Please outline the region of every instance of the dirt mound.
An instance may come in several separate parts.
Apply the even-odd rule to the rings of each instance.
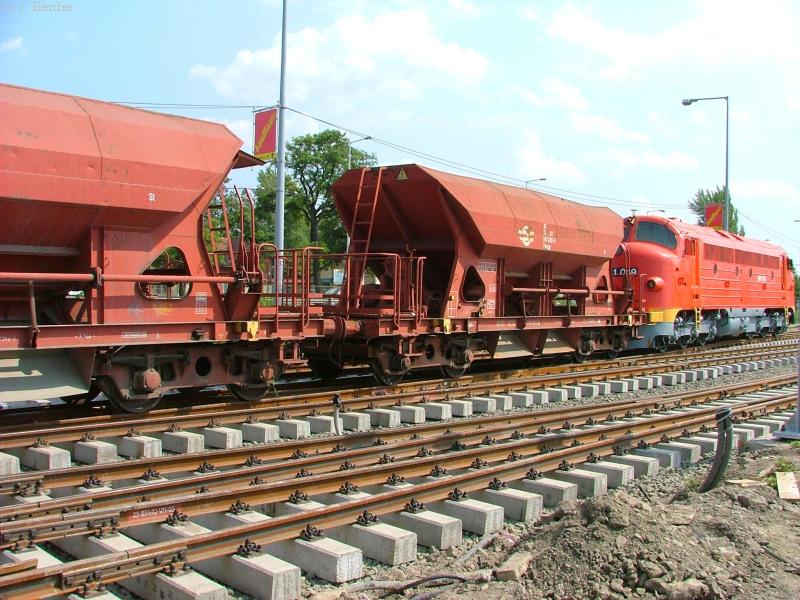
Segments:
[[[640,479],[605,496],[560,506],[546,525],[512,525],[462,566],[463,572],[497,568],[511,556],[524,556],[529,565],[515,581],[492,581],[484,583],[467,583],[435,597],[457,599],[517,598],[582,599],[665,598],[671,600],[695,600],[736,598],[774,600],[800,598],[800,570],[797,559],[800,548],[800,507],[779,499],[775,490],[766,483],[746,487],[729,481],[747,479],[762,481],[759,475],[779,463],[800,469],[800,450],[784,444],[734,457],[723,486],[702,495],[694,491],[705,476],[707,465],[684,471],[662,470],[656,477]],[[473,535],[452,551],[425,553],[417,563],[393,569],[375,569],[374,579],[406,579],[453,572],[453,561],[477,541]],[[341,598],[374,598],[381,594],[374,592],[348,593]]]

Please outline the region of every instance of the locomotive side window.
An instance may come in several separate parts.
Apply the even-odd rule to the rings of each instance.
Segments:
[[[461,294],[464,301],[471,302],[477,302],[483,299],[485,295],[485,286],[478,272],[474,266],[470,266],[466,271],[462,285]]]
[[[176,247],[170,247],[162,252],[142,274],[146,275],[167,276],[186,276],[190,275],[185,256],[181,250]],[[139,290],[146,298],[154,300],[180,300],[188,296],[191,290],[191,283],[181,282],[162,282],[142,282],[138,283]]]
[[[659,223],[644,221],[640,221],[636,227],[635,238],[638,241],[642,241],[651,242],[671,249],[675,249],[677,245],[677,240],[675,235],[665,226]]]

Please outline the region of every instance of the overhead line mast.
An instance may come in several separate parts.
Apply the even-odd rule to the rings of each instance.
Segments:
[[[285,193],[285,123],[284,119],[285,97],[286,50],[287,42],[287,0],[283,0],[282,5],[281,63],[280,78],[280,93],[278,111],[278,134],[276,196],[275,219],[275,244],[280,252],[284,249],[284,215]],[[282,274],[276,272],[276,285],[280,286]]]

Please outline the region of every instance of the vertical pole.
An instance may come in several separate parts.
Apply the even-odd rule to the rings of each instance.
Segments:
[[[352,142],[348,137],[347,141],[348,145],[348,172],[352,167]],[[346,243],[345,252],[349,251],[350,241],[349,230],[346,234]],[[355,220],[355,214],[354,217]]]
[[[728,96],[725,96],[726,106],[726,137],[725,160],[725,187],[724,208],[723,213],[725,230],[730,232],[730,216],[731,208],[729,186],[729,100]]]
[[[280,93],[278,115],[278,148],[276,192],[275,223],[275,244],[280,254],[284,249],[284,215],[285,193],[285,117],[285,81],[287,34],[287,0],[283,0],[282,7],[281,59],[280,80]],[[279,256],[276,266],[276,285],[280,286],[282,279],[282,263]]]

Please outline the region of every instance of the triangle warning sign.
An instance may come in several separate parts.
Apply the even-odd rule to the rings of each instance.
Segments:
[[[404,169],[402,167],[398,174],[396,180],[399,181],[404,181],[408,179],[408,177]]]

